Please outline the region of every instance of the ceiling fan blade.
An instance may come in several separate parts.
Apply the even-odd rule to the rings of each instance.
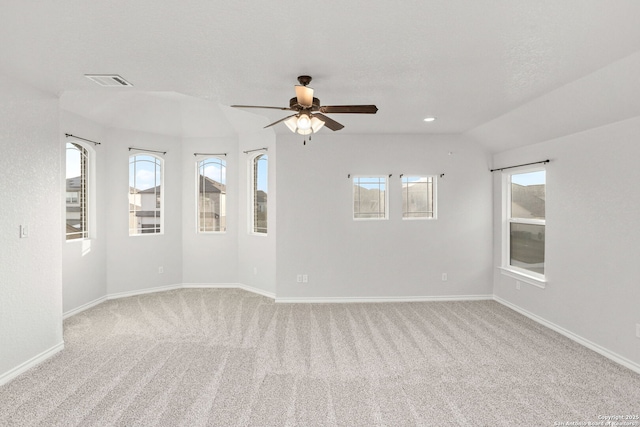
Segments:
[[[344,105],[342,106],[321,106],[319,110],[323,113],[346,113],[369,114],[375,114],[379,109],[374,105]]]
[[[288,116],[281,119],[266,126],[263,128],[267,128],[273,126],[282,122],[288,119],[297,115],[298,114],[294,114],[289,116]]]
[[[336,131],[341,129],[345,126],[332,119],[320,113],[314,113],[313,116],[324,122],[326,127],[332,130],[332,131]]]
[[[311,107],[313,103],[313,93],[314,93],[313,89],[307,86],[300,85],[296,85],[295,90],[298,104],[305,108]]]
[[[255,108],[270,109],[285,110],[289,110],[294,111],[289,107],[281,107],[261,106],[241,105],[232,105],[229,107],[238,108]]]

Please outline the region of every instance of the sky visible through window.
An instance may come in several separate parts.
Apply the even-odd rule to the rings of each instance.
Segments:
[[[156,186],[154,170],[154,165],[150,163],[145,163],[142,165],[138,165],[135,178],[137,189],[142,190]],[[66,179],[80,176],[80,162],[79,158],[80,154],[78,150],[66,150]],[[222,178],[222,183],[226,183],[226,167],[220,171],[219,165],[208,165],[205,170],[205,175],[209,177]],[[258,189],[267,192],[267,172],[266,168],[259,168],[258,175]],[[151,157],[149,160],[153,161]],[[263,157],[266,159],[266,155]]]
[[[70,144],[67,144],[66,157],[66,179],[78,177],[81,175],[80,166],[81,168],[80,155],[80,151],[71,146],[73,148],[70,148]]]
[[[156,164],[157,160],[155,157],[147,155],[136,155],[136,162],[131,162],[129,166],[130,168],[130,173],[129,175],[130,179],[129,186],[141,191],[155,187],[160,185],[160,176],[156,169],[157,165]],[[131,172],[135,169],[135,175]]]
[[[546,179],[545,178],[545,171],[544,170],[540,171],[532,172],[528,173],[516,174],[512,175],[511,179],[512,183],[517,184],[523,186],[536,185],[545,184]]]
[[[207,163],[203,171],[203,175],[213,180],[222,184],[226,184],[226,167],[222,167],[218,160],[214,163]]]
[[[259,167],[257,171],[257,190],[260,190],[266,192],[264,193],[268,193],[267,182],[267,169],[269,168],[263,167]],[[260,159],[260,160],[264,160],[268,161],[268,157],[265,153]]]

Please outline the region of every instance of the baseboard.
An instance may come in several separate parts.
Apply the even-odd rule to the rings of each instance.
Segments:
[[[107,300],[107,296],[104,296],[87,303],[80,306],[76,308],[63,313],[63,320],[74,315],[78,314],[103,302]]]
[[[448,295],[446,296],[427,296],[395,297],[391,296],[383,297],[279,297],[274,298],[276,303],[378,303],[401,302],[434,302],[457,301],[472,301],[493,300],[493,295]]]
[[[239,283],[230,283],[214,284],[192,283],[183,283],[182,286],[184,288],[219,288],[240,289],[260,295],[270,298],[275,300],[275,294],[261,289]]]
[[[32,368],[48,359],[64,349],[64,342],[61,342],[56,345],[48,349],[23,363],[16,367],[0,375],[0,386],[4,385],[26,371]]]
[[[150,288],[140,289],[142,290],[136,290],[121,292],[117,293],[107,294],[106,299],[109,300],[141,295],[151,293],[161,292],[173,290],[182,288],[182,284],[175,284],[173,285],[168,285]]]
[[[634,362],[607,349],[566,329],[528,311],[512,303],[494,295],[493,299],[497,302],[517,312],[542,325],[578,343],[621,365],[626,367],[639,374],[640,374],[640,364]]]
[[[239,283],[239,288],[244,290],[250,292],[257,294],[276,300],[276,296],[275,293],[270,292],[257,288],[248,285],[240,284]]]

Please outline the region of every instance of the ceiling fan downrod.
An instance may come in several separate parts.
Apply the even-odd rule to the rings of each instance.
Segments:
[[[301,75],[303,76],[298,76],[298,81],[301,85],[306,86],[311,82],[312,78],[311,76],[305,75]]]

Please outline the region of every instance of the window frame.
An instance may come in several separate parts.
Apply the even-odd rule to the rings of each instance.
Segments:
[[[195,163],[195,193],[196,197],[195,204],[196,216],[195,220],[196,234],[223,234],[227,232],[226,217],[226,200],[227,196],[226,185],[227,164],[226,160],[219,156],[214,156],[209,155],[205,156],[200,156]],[[224,183],[219,183],[225,186],[224,196],[225,200],[224,209],[224,215],[220,212],[220,217],[225,217],[225,223],[224,228],[220,227],[220,230],[202,230],[200,208],[201,199],[200,182],[200,175],[201,166],[205,161],[215,160],[224,168],[224,172],[220,173],[225,176]],[[220,208],[222,211],[222,206]]]
[[[134,237],[154,235],[163,235],[165,232],[164,216],[165,210],[165,187],[164,183],[165,179],[165,174],[164,159],[157,155],[150,152],[143,151],[131,154],[128,157],[129,170],[128,171],[128,184],[129,189],[128,193],[129,215],[129,221],[131,221],[130,215],[137,210],[131,210],[131,196],[135,194],[142,194],[140,193],[131,193],[131,172],[130,168],[132,163],[131,159],[140,156],[146,156],[154,158],[159,166],[160,174],[160,184],[155,187],[160,187],[159,195],[154,193],[153,205],[158,212],[157,218],[159,219],[159,232],[142,232],[142,230],[149,227],[144,227],[145,224],[135,228],[139,232],[132,234],[133,229],[130,222],[128,229],[128,233],[129,237]],[[160,202],[160,208],[157,207],[158,201]]]
[[[500,270],[502,274],[516,279],[523,282],[542,288],[546,288],[547,278],[546,237],[546,195],[545,198],[545,219],[529,218],[513,218],[511,210],[512,208],[512,193],[511,188],[512,180],[511,176],[537,172],[545,172],[545,196],[547,189],[546,168],[542,166],[537,167],[524,167],[502,172],[502,198],[503,202],[502,211],[502,257]],[[511,265],[511,224],[516,224],[537,225],[544,226],[545,234],[544,274],[539,273],[523,268],[517,266]]]
[[[350,181],[351,183],[351,194],[352,216],[352,221],[383,221],[389,219],[389,175],[379,175],[369,174],[367,175],[353,175]],[[373,217],[367,218],[362,217],[360,218],[356,217],[355,202],[355,193],[356,179],[361,179],[364,178],[368,178],[383,179],[385,187],[384,194],[384,216]]]
[[[418,220],[438,220],[438,216],[437,189],[438,185],[437,180],[438,175],[426,174],[404,174],[400,177],[401,185],[401,201],[402,205],[401,212],[401,217],[403,221],[405,220],[409,221]],[[414,217],[405,217],[405,213],[412,213],[410,212],[404,212],[404,179],[415,178],[431,178],[432,180],[431,192],[432,216]],[[427,189],[427,195],[429,195],[429,191]]]
[[[268,221],[269,217],[268,213],[269,201],[268,203],[269,185],[269,158],[267,150],[260,150],[251,155],[248,160],[248,232],[250,235],[261,236],[268,236]],[[265,209],[266,213],[267,213],[265,230],[264,232],[256,231],[257,227],[256,220],[256,200],[258,191],[257,186],[257,178],[256,174],[257,160],[264,156],[266,161],[267,191],[266,190],[267,198]]]
[[[95,238],[95,230],[96,226],[95,215],[95,150],[89,145],[81,141],[75,139],[65,140],[64,149],[65,169],[64,184],[65,191],[64,206],[65,242],[69,243],[77,241],[82,241]],[[76,201],[69,201],[68,197],[66,171],[68,166],[66,158],[67,158],[68,144],[72,144],[82,149],[75,148],[80,152],[80,156],[85,155],[85,164],[84,205],[85,229],[80,237],[69,239],[69,234],[66,230],[67,220],[67,204],[76,205],[82,208],[81,199],[82,190],[78,190]]]

